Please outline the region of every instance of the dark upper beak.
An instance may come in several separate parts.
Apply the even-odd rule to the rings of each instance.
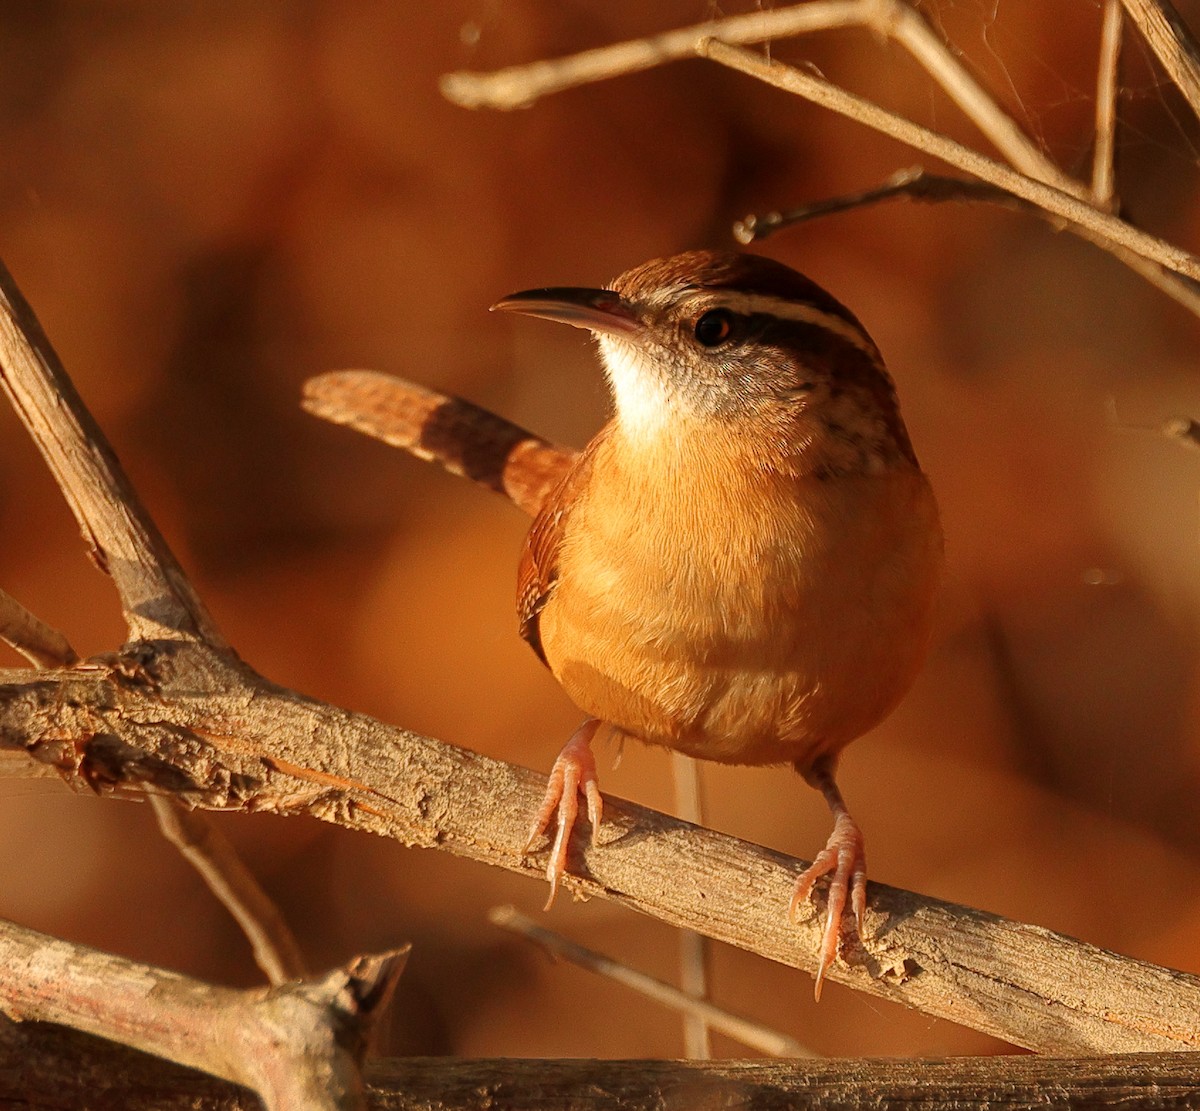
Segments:
[[[641,321],[632,306],[613,291],[596,289],[559,287],[538,289],[519,292],[504,298],[491,306],[491,310],[519,313],[563,323],[595,332],[627,338],[635,337],[642,329]]]

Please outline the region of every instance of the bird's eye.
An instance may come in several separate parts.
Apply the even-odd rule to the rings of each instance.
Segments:
[[[698,318],[694,326],[694,335],[697,342],[706,348],[714,348],[728,340],[733,333],[734,325],[732,315],[726,310],[717,309],[706,312]]]

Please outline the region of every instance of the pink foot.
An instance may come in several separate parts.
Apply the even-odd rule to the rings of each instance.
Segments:
[[[799,920],[801,908],[809,898],[818,879],[827,874],[832,874],[828,895],[827,917],[823,934],[814,992],[815,999],[819,1001],[824,978],[836,956],[843,915],[848,895],[860,935],[861,935],[866,903],[866,866],[862,831],[845,810],[836,815],[834,827],[825,847],[798,879],[788,914],[793,923]]]
[[[548,910],[553,905],[560,879],[566,870],[568,844],[579,810],[578,800],[580,793],[586,797],[593,845],[602,816],[602,804],[595,762],[589,745],[601,724],[598,719],[590,719],[580,726],[564,746],[554,764],[543,801],[535,820],[525,849],[526,854],[545,832],[557,810],[557,831],[546,869],[546,876],[550,883],[550,893],[544,909]]]

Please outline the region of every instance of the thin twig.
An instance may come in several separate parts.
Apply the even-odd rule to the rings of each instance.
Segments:
[[[1122,419],[1118,413],[1115,398],[1109,396],[1106,400],[1108,423],[1114,429],[1121,431],[1133,431],[1152,434],[1166,438],[1194,450],[1200,450],[1200,420],[1183,416],[1173,416],[1154,424],[1131,423]]]
[[[610,45],[566,57],[506,68],[492,73],[457,72],[443,76],[439,89],[448,100],[462,107],[507,110],[530,107],[541,97],[583,84],[601,81],[695,56],[698,41],[712,36],[732,43],[751,43],[815,31],[860,25],[873,0],[816,0],[776,10],[759,11],[703,23],[638,40]]]
[[[875,105],[824,80],[750,51],[710,39],[700,45],[698,52],[726,66],[838,112],[931,155],[1042,208],[1078,228],[1081,234],[1104,245],[1117,244],[1136,254],[1194,279],[1200,279],[1200,258],[1095,209],[1075,197],[1023,175],[952,140]]]
[[[491,909],[488,918],[493,924],[518,934],[538,944],[554,956],[619,983],[643,996],[683,1014],[703,1020],[706,1028],[710,1027],[753,1049],[778,1057],[813,1057],[818,1056],[794,1039],[748,1018],[733,1014],[707,1001],[633,969],[605,955],[577,944],[537,924],[510,905]]]
[[[1200,278],[1196,257],[1128,225],[1091,206],[1093,192],[1059,170],[1020,129],[937,36],[922,15],[902,0],[814,0],[807,4],[718,20],[659,35],[485,74],[457,73],[443,77],[442,92],[451,100],[466,107],[507,109],[529,106],[540,97],[584,83],[602,80],[687,57],[705,42],[743,44],[833,28],[868,27],[905,47],[1018,170],[997,182],[986,167],[1005,168],[979,154],[826,84],[843,98],[837,106],[817,100],[859,119],[862,105],[876,113],[872,126],[889,117],[907,132],[898,138],[970,172],[1025,200],[1052,221],[1063,220],[1072,231],[1110,253],[1192,313],[1200,316],[1200,294],[1178,275]],[[1183,81],[1197,55],[1191,38],[1166,0],[1122,0],[1148,35],[1164,42],[1163,52],[1180,59],[1178,80]],[[1092,185],[1111,200],[1113,187],[1100,177]],[[1098,147],[1104,144],[1104,130],[1098,131]],[[1069,200],[1077,203],[1064,209],[1061,202]],[[1039,184],[1060,192],[1037,190]]]
[[[367,1107],[359,1069],[373,1023],[388,1002],[407,958],[408,947],[356,959],[323,977],[276,988],[242,991],[214,986],[172,972],[90,949],[0,920],[0,1010],[16,1021],[35,1020],[64,1024],[255,1089],[269,1109],[289,1111],[300,1108],[358,1111]]]
[[[1013,166],[1019,172],[1081,199],[1088,195],[1086,188],[1062,171],[1028,138],[1016,123],[975,79],[966,67],[933,30],[923,15],[903,0],[876,0],[868,25],[892,38],[909,52]]]
[[[698,826],[705,826],[705,821],[700,770],[696,760],[682,753],[672,751],[671,758],[677,813],[680,818]],[[702,935],[689,930],[679,932],[680,956],[680,987],[685,994],[698,1001],[707,1000],[709,996],[708,979],[709,943]],[[686,1056],[693,1059],[709,1059],[712,1055],[708,1024],[702,1013],[690,1011],[684,1013],[684,1039]]]
[[[928,173],[918,166],[898,171],[879,186],[847,195],[815,202],[792,210],[748,215],[733,225],[733,235],[740,243],[749,244],[775,233],[814,219],[897,198],[928,202],[983,202],[1038,216],[1057,229],[1065,227],[1062,219],[1033,203],[987,183]],[[1115,245],[1105,248],[1145,279],[1194,314],[1200,317],[1200,290],[1196,283]]]
[[[1093,204],[1105,211],[1114,213],[1117,208],[1115,193],[1115,136],[1117,120],[1116,110],[1119,67],[1123,24],[1121,0],[1104,0],[1104,6],[1098,55],[1095,137],[1091,191]]]
[[[644,38],[615,44],[556,59],[515,66],[489,74],[455,73],[442,78],[441,90],[449,100],[464,107],[506,110],[531,106],[538,98],[572,87],[616,77],[694,56],[699,41],[706,38],[743,45],[840,28],[862,28],[892,39],[907,50],[1017,169],[1080,198],[1087,191],[1050,161],[980,85],[917,11],[901,0],[812,0],[803,4],[734,16]]]
[[[152,792],[148,796],[162,833],[197,871],[215,897],[224,905],[250,942],[256,963],[274,986],[304,978],[307,974],[298,943],[275,903],[268,897],[225,836],[217,829],[210,815],[189,810],[173,799]]]
[[[786,211],[749,215],[734,224],[733,235],[742,244],[749,244],[807,221],[893,199],[901,198],[933,203],[949,201],[981,201],[1020,211],[1048,215],[1039,207],[995,186],[983,182],[927,173],[920,165],[898,171],[878,186],[843,196],[826,199]]]
[[[1196,115],[1200,117],[1200,48],[1195,37],[1169,0],[1122,0],[1125,9],[1172,80],[1180,90]]]
[[[63,634],[39,619],[8,593],[0,589],[0,638],[37,667],[69,666],[78,660],[78,656]]]

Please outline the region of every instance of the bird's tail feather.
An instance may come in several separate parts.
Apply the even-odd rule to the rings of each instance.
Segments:
[[[361,370],[327,372],[305,382],[302,406],[310,414],[353,428],[425,460],[436,461],[453,474],[461,475],[502,494],[527,513],[536,515],[549,493],[568,471],[576,453],[552,444],[484,408],[383,373]]]

